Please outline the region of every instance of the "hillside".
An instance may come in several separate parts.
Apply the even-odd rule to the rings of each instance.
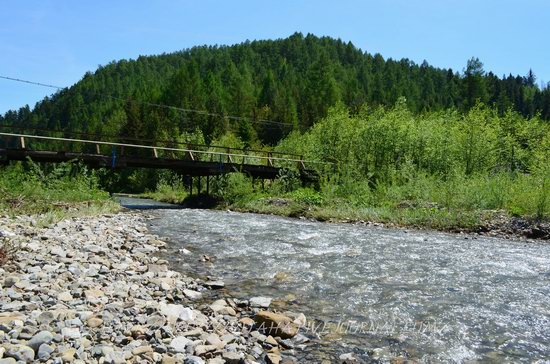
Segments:
[[[58,129],[110,135],[124,135],[138,138],[159,139],[186,138],[181,134],[199,128],[208,142],[229,130],[233,131],[247,144],[263,143],[274,144],[293,129],[306,130],[325,115],[329,107],[340,101],[356,112],[363,104],[393,106],[400,96],[406,97],[408,108],[415,113],[453,108],[463,111],[469,110],[478,100],[493,106],[502,114],[511,108],[528,117],[540,112],[542,119],[550,120],[550,88],[539,89],[531,72],[525,77],[511,76],[500,78],[484,71],[481,63],[475,59],[469,61],[464,72],[435,68],[425,62],[419,65],[407,59],[397,60],[385,59],[379,54],[372,55],[340,40],[297,33],[285,39],[246,42],[231,46],[202,46],[174,53],[113,62],[87,74],[75,85],[39,102],[33,110],[28,107],[6,113],[0,120],[1,124]],[[152,103],[194,110],[206,110],[214,115],[180,111],[151,105]],[[224,116],[234,115],[246,118],[228,118]]]

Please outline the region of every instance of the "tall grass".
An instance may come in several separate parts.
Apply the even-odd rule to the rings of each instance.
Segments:
[[[75,163],[65,163],[53,166],[42,166],[31,161],[12,164],[0,168],[0,212],[10,215],[31,214],[40,215],[39,222],[46,224],[56,221],[65,217],[84,214],[92,214],[115,211],[118,207],[109,197],[109,193],[102,191],[99,187],[99,180],[95,171],[88,170],[85,166]]]

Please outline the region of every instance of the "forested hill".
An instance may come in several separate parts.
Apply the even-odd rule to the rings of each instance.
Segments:
[[[326,114],[327,109],[340,100],[354,110],[362,106],[393,105],[399,97],[404,96],[410,109],[419,112],[451,108],[467,110],[479,100],[503,112],[512,107],[527,117],[539,113],[545,119],[550,120],[550,88],[537,88],[534,75],[498,77],[485,71],[478,59],[470,59],[463,72],[432,67],[425,62],[419,65],[407,59],[398,60],[384,59],[381,55],[365,53],[350,43],[330,38],[297,33],[285,39],[247,42],[232,46],[202,46],[174,53],[113,62],[87,74],[75,85],[39,102],[33,110],[28,107],[6,113],[0,123],[35,127],[144,138],[169,139],[198,128],[208,141],[231,129],[246,143],[274,143],[293,128],[306,129]],[[184,112],[151,104],[168,105],[185,109],[209,111],[209,115],[193,112]],[[243,119],[223,117],[219,115],[247,117]],[[279,123],[261,122],[268,119]]]

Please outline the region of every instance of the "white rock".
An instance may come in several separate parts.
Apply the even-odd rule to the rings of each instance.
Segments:
[[[202,298],[202,293],[200,293],[200,292],[188,289],[184,289],[183,292],[185,296],[191,300],[198,300]]]
[[[65,250],[58,246],[55,246],[51,248],[50,253],[53,255],[59,256],[60,257],[65,258],[67,255],[65,251]]]
[[[66,327],[62,328],[62,335],[66,338],[73,339],[77,339],[81,337],[80,329],[78,328],[71,328]]]
[[[170,345],[174,351],[181,353],[185,353],[186,351],[186,346],[192,343],[192,341],[183,336],[179,336],[172,339]]]
[[[272,299],[267,297],[252,297],[254,298],[250,298],[249,302],[251,307],[266,308],[268,308],[270,305],[272,301]]]
[[[190,321],[194,320],[195,316],[194,312],[189,308],[182,305],[171,304],[167,304],[163,302],[159,304],[159,311],[164,315],[170,318],[170,317],[182,320],[183,321]]]
[[[57,299],[61,301],[67,302],[73,300],[73,298],[70,292],[68,290],[57,295]]]

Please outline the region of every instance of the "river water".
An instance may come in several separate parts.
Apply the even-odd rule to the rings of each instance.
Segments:
[[[513,361],[550,360],[550,245],[545,243],[517,241],[424,231],[392,229],[346,224],[331,224],[271,216],[220,211],[183,209],[175,210],[150,210],[154,217],[150,224],[151,231],[173,242],[167,255],[175,269],[187,273],[224,279],[230,295],[237,297],[268,296],[274,298],[281,308],[304,313],[314,323],[307,328],[306,335],[315,340],[308,358],[335,360],[340,353],[351,352],[366,362],[376,358],[383,362],[398,356],[424,362]],[[198,261],[203,254],[211,256],[212,264]],[[192,254],[178,253],[181,248],[188,249]]]

